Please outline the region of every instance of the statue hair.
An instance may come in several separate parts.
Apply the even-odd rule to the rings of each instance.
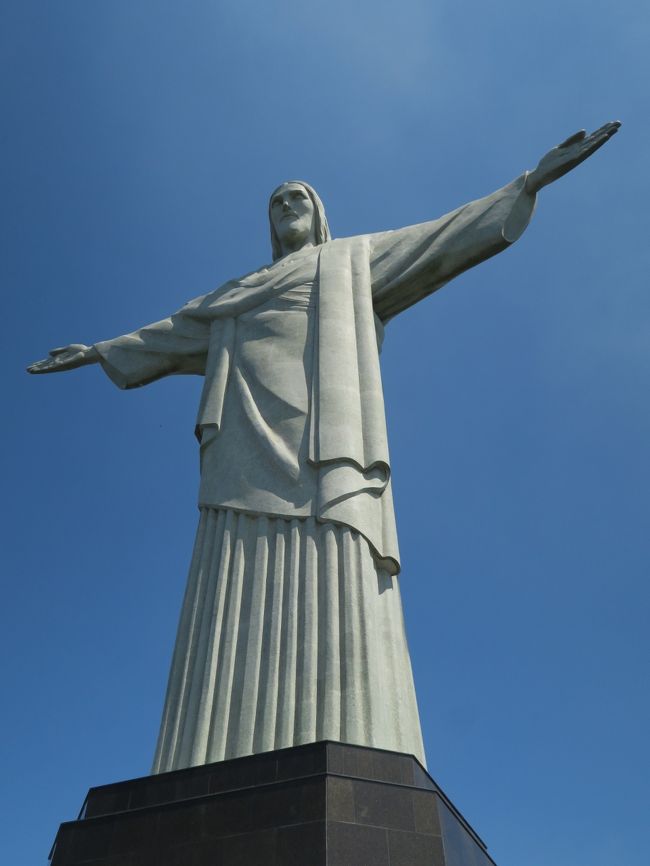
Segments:
[[[299,180],[286,181],[274,189],[269,199],[269,216],[273,262],[282,256],[281,244],[274,227],[271,215],[271,202],[274,196],[280,188],[288,184],[297,184],[304,188],[314,206],[314,225],[315,243],[319,245],[331,240],[331,235],[325,212],[324,206],[320,198],[314,189],[310,185],[303,181]]]

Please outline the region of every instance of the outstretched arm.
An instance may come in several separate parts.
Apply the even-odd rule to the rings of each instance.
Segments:
[[[181,312],[126,335],[90,346],[76,343],[60,349],[53,349],[48,358],[30,365],[28,371],[36,374],[64,371],[99,362],[106,373],[117,386],[123,389],[141,386],[167,375],[182,373],[204,374],[209,338],[210,323],[193,318]]]
[[[616,121],[607,124],[589,135],[582,131],[573,135],[542,157],[537,167],[491,195],[470,203],[434,221],[369,236],[371,277],[375,311],[384,322],[443,286],[461,273],[507,248],[523,233],[533,213],[537,191],[570,171],[591,155],[616,133],[621,124]]]
[[[526,175],[522,175],[511,183],[490,195],[467,204],[436,220],[370,236],[369,254],[374,310],[381,320],[385,322],[442,287],[463,272],[507,248],[523,233],[534,211],[536,196],[526,190]]]

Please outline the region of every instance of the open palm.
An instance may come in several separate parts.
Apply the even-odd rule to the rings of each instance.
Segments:
[[[535,170],[527,177],[527,189],[533,193],[566,174],[590,156],[603,145],[617,132],[621,125],[620,121],[613,121],[605,124],[588,135],[584,129],[574,134],[543,156]]]
[[[64,347],[51,350],[48,358],[34,363],[27,367],[27,371],[34,374],[50,373],[71,370],[94,362],[97,358],[96,350],[83,344],[71,344]]]

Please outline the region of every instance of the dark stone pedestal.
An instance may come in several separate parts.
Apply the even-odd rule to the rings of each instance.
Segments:
[[[90,789],[79,820],[61,824],[50,858],[53,866],[426,866],[494,866],[483,843],[413,756],[331,742],[321,742]]]

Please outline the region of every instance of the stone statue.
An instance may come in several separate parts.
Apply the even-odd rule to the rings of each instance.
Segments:
[[[175,647],[153,771],[160,772],[326,739],[414,754],[425,760],[398,585],[399,562],[379,361],[384,325],[397,314],[441,287],[460,273],[508,247],[522,234],[532,216],[537,192],[585,160],[620,128],[613,121],[589,135],[581,130],[545,155],[536,167],[498,191],[431,222],[382,233],[332,240],[322,203],[308,183],[287,181],[273,192],[269,205],[273,262],[188,303],[169,318],[91,347],[75,343],[28,367],[31,373],[59,372],[98,362],[119,388],[135,388],[173,373],[205,375],[195,431],[200,444],[200,520]]]

